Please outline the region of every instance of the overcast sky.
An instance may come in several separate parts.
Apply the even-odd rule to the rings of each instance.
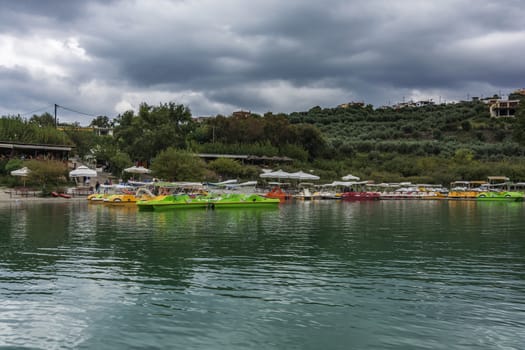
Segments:
[[[20,114],[24,117],[53,111],[54,103],[89,115],[82,115],[58,108],[59,121],[87,124],[98,114],[112,118],[129,109],[135,109],[143,102],[154,105],[171,101],[188,106],[194,116],[229,115],[236,110],[248,110],[258,113],[304,111],[314,106],[331,107],[350,101],[363,101],[376,107],[406,100],[433,99],[437,102],[508,93],[525,85],[525,6],[522,0],[369,0],[365,1],[343,0],[170,0],[77,1],[71,0],[0,0],[0,115]]]

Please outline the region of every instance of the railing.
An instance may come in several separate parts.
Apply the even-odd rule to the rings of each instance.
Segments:
[[[77,187],[70,190],[70,194],[75,197],[80,196],[85,196],[89,195],[93,193],[93,187]]]
[[[14,196],[29,197],[39,197],[43,194],[41,193],[43,192],[35,190],[26,188],[13,188],[13,189],[4,192],[8,194],[9,194],[10,198],[13,198]]]

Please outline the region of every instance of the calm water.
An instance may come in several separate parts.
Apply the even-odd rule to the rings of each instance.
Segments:
[[[210,211],[200,210],[154,213],[75,202],[63,204],[0,204],[0,346],[49,349],[64,348],[97,349],[169,348],[192,349],[523,349],[525,342],[525,203],[510,203],[381,201],[368,203],[306,202],[269,209],[250,210],[228,209]]]

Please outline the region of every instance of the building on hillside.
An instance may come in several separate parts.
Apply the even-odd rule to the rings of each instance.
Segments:
[[[340,108],[360,107],[365,107],[365,105],[364,101],[359,101],[361,102],[350,102],[338,105],[337,107]]]
[[[433,105],[435,105],[435,102],[431,99],[427,100],[413,101],[412,100],[407,102],[401,102],[396,104],[392,106],[394,109],[409,108],[409,107],[416,108],[428,106]]]
[[[434,101],[431,99],[427,100],[423,100],[417,101],[415,103],[415,107],[422,107],[426,106],[435,105]]]
[[[251,112],[250,111],[246,111],[240,110],[241,111],[236,111],[232,113],[232,117],[243,118],[247,118],[251,116]]]
[[[113,128],[110,128],[94,126],[95,127],[92,127],[94,133],[98,136],[113,136]]]
[[[95,126],[91,127],[91,126],[86,127],[76,126],[72,126],[66,125],[68,126],[59,126],[58,129],[59,130],[63,131],[68,130],[80,131],[85,132],[93,132],[95,135],[100,136],[113,136],[113,128],[109,128]]]
[[[525,88],[520,88],[522,89],[519,89],[513,92],[512,94],[517,95],[525,96]]]
[[[491,117],[499,118],[500,117],[515,117],[516,110],[521,100],[510,100],[494,99],[488,101],[489,106],[489,110]]]
[[[198,117],[192,117],[192,120],[197,123],[203,123],[211,118],[215,118],[211,116],[200,116]]]

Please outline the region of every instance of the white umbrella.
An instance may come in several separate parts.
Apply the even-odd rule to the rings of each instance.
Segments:
[[[260,175],[261,178],[269,178],[286,179],[290,178],[290,173],[283,171],[280,169],[274,172],[266,172]]]
[[[69,173],[69,177],[73,178],[84,177],[97,177],[97,173],[96,170],[91,169],[86,166],[83,165],[78,167],[70,172]]]
[[[151,172],[152,171],[142,166],[134,166],[124,169],[124,171],[129,173],[143,175],[141,174],[146,174]],[[140,176],[139,177],[140,179]]]
[[[319,180],[320,178],[319,176],[303,172],[304,171],[297,171],[299,172],[291,173],[289,178],[291,179],[304,180]]]
[[[341,179],[345,181],[359,181],[360,179],[359,177],[349,174],[347,175],[342,177]]]
[[[19,176],[24,178],[23,180],[23,184],[25,188],[25,183],[26,179],[25,179],[29,174],[32,171],[26,167],[23,167],[23,168],[11,171],[10,174],[13,176]]]
[[[31,170],[26,167],[23,167],[23,168],[11,171],[11,175],[14,176],[19,176],[24,177],[28,176],[31,171]]]
[[[144,166],[132,166],[132,167],[124,169],[125,172],[139,174],[144,174],[149,173],[152,171],[148,169],[143,167]]]

